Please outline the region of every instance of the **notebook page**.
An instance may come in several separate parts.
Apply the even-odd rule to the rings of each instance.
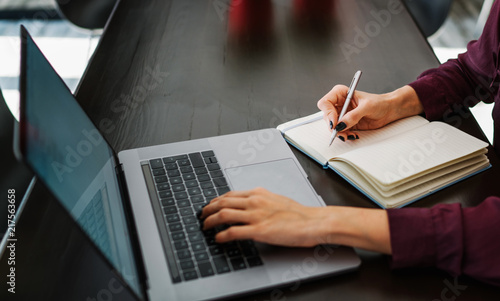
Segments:
[[[426,125],[385,141],[382,145],[372,145],[343,154],[341,157],[355,165],[365,173],[373,178],[383,185],[392,185],[403,179],[407,178],[454,160],[458,159],[480,150],[488,146],[488,144],[453,127],[444,123],[438,122],[433,122]]]
[[[379,129],[366,131],[356,131],[360,138],[358,140],[342,142],[340,139],[336,138],[330,148],[328,145],[331,134],[324,120],[322,119],[290,129],[285,132],[285,137],[293,143],[322,162],[325,162],[332,158],[350,151],[368,146],[398,135],[429,123],[426,119],[420,116],[414,116],[396,121]]]

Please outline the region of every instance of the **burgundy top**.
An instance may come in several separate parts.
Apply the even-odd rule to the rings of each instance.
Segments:
[[[461,208],[461,204],[441,204],[430,208],[411,208],[388,210],[391,239],[393,268],[424,266],[434,266],[455,275],[464,274],[500,287],[500,198],[491,196],[474,208]],[[459,121],[460,115],[451,115],[452,111],[458,114],[463,106],[471,107],[480,101],[496,103],[493,111],[494,127],[494,150],[500,157],[500,31],[500,1],[495,1],[482,35],[478,41],[473,41],[468,44],[468,51],[454,60],[450,60],[439,67],[423,72],[416,81],[410,84],[414,89],[423,105],[426,117],[432,120],[447,120],[452,123]]]

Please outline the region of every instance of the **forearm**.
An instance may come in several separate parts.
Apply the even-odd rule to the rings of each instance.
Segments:
[[[390,239],[389,224],[386,210],[376,209],[367,209],[347,207],[330,206],[326,208],[329,211],[327,221],[324,225],[324,229],[320,232],[323,236],[321,239],[327,243],[345,245],[356,247],[364,249],[388,254],[392,254]]]

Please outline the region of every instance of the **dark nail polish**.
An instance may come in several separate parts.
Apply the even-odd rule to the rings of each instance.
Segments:
[[[359,137],[356,133],[356,139],[359,139]]]
[[[350,140],[355,140],[356,139],[354,135],[348,135],[347,139]]]
[[[335,128],[335,130],[339,132],[343,130],[347,127],[345,123],[343,122],[339,123]]]
[[[330,121],[330,129],[333,129],[333,123],[334,122]]]
[[[345,138],[343,136],[339,136],[339,138],[341,141],[345,142]]]

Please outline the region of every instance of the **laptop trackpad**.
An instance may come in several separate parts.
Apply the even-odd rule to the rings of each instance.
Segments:
[[[278,194],[284,195],[304,205],[311,206],[322,206],[308,181],[303,175],[292,159],[284,159],[276,161],[225,169],[228,179],[231,184],[233,190],[249,190],[258,187],[262,187]]]

